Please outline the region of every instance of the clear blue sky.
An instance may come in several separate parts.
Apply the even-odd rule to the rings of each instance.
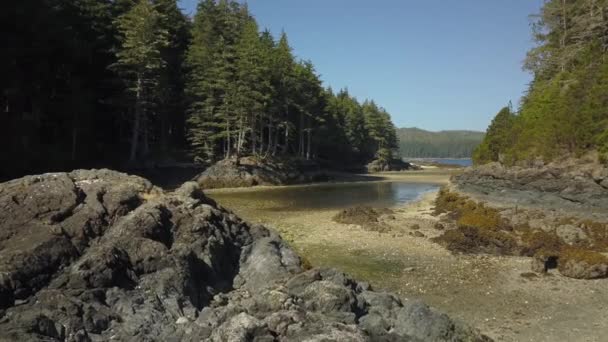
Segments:
[[[418,127],[431,130],[460,129],[485,130],[496,112],[511,100],[516,107],[531,78],[521,67],[526,52],[532,45],[529,14],[538,13],[543,0],[281,0],[249,0],[249,7],[261,27],[270,29],[277,37],[284,28],[297,57],[311,60],[325,83],[336,89],[347,87],[351,93],[361,100],[368,97],[389,110],[397,127]],[[185,13],[194,14],[198,0],[180,0]]]

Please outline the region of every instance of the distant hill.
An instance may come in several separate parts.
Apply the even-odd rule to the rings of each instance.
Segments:
[[[400,154],[403,157],[430,158],[470,158],[474,149],[480,144],[486,134],[482,132],[458,130],[433,132],[424,130],[417,128],[401,128],[397,130],[397,135],[399,140]]]

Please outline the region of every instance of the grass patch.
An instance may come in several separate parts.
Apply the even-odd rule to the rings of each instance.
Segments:
[[[450,218],[456,221],[458,227],[454,230],[449,230],[433,240],[452,251],[466,253],[483,253],[503,255],[518,254],[520,249],[516,237],[509,233],[513,230],[501,216],[498,210],[488,207],[481,203],[477,203],[466,197],[445,189],[441,189],[435,202],[435,210],[436,214],[447,213]]]
[[[459,226],[457,229],[449,230],[440,236],[432,240],[444,246],[450,251],[464,253],[482,253],[500,255],[511,255],[518,254],[519,247],[515,238],[506,233],[472,226]]]
[[[524,232],[521,238],[522,249],[521,254],[525,256],[533,256],[538,253],[545,255],[559,255],[560,251],[565,244],[556,234],[543,231],[533,231],[529,230]]]
[[[357,249],[348,251],[334,245],[318,244],[304,246],[299,250],[300,254],[309,259],[315,267],[330,267],[335,268],[356,278],[371,282],[384,288],[395,287],[407,265],[402,260],[363,249]]]
[[[608,223],[604,223],[596,222],[589,220],[584,220],[578,224],[589,237],[589,248],[599,251],[608,251]]]
[[[561,250],[559,256],[560,260],[560,264],[564,264],[569,261],[584,263],[590,266],[604,264],[608,264],[608,257],[598,252],[592,251],[585,249],[573,247],[566,247]]]

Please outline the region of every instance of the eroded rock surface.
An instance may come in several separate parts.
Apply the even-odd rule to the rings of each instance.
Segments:
[[[196,183],[186,183],[173,193],[163,193],[144,179],[106,170],[91,170],[28,177],[0,184],[0,341],[369,341],[486,341],[482,335],[417,301],[402,301],[390,294],[373,292],[367,284],[358,282],[334,270],[302,270],[300,259],[276,234],[261,226],[248,224],[204,196]]]
[[[527,167],[506,167],[498,163],[492,163],[467,169],[464,173],[454,178],[454,182],[460,190],[469,193],[485,194],[495,198],[499,198],[504,202],[512,202],[524,205],[540,205],[560,209],[572,209],[578,211],[584,210],[592,212],[605,211],[608,207],[608,168],[592,160],[567,160],[545,164],[541,163]]]

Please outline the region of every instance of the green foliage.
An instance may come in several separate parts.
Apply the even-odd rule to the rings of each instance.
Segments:
[[[119,166],[127,158],[134,124],[134,89],[135,69],[131,67],[137,55],[146,54],[156,49],[155,57],[145,63],[161,65],[155,73],[147,72],[147,80],[154,80],[155,95],[147,98],[148,111],[140,128],[140,146],[147,146],[151,154],[159,148],[163,137],[172,149],[183,147],[180,130],[180,107],[184,101],[179,80],[183,74],[180,53],[188,43],[188,21],[177,7],[176,0],[157,0],[149,3],[157,13],[154,30],[168,33],[154,38],[168,41],[170,45],[152,46],[135,49],[136,41],[146,39],[133,34],[138,26],[121,28],[119,24],[138,2],[130,0],[46,0],[42,1],[7,1],[0,4],[0,12],[5,22],[19,23],[14,29],[1,33],[5,48],[0,56],[0,72],[3,76],[0,85],[0,105],[3,109],[4,121],[0,128],[0,140],[6,148],[0,159],[4,166],[0,172],[0,178],[13,177],[25,174],[82,167]],[[128,39],[124,36],[127,30],[131,32]],[[116,54],[121,53],[120,62]]]
[[[513,117],[512,124],[490,125],[486,139],[476,153],[476,163],[484,163],[501,159],[507,164],[539,158],[549,161],[561,156],[578,156],[589,151],[599,150],[601,159],[605,160],[608,147],[606,131],[608,127],[608,64],[606,56],[608,49],[608,18],[605,14],[608,9],[608,1],[564,0],[552,0],[545,3],[533,28],[534,37],[539,45],[529,52],[524,66],[533,73],[534,79],[517,115]],[[505,122],[504,115],[494,121]]]
[[[116,23],[120,37],[120,46],[116,53],[117,61],[115,66],[129,90],[133,93],[132,107],[134,108],[134,123],[132,127],[132,133],[130,154],[129,161],[134,162],[138,155],[140,140],[143,140],[143,155],[149,154],[148,126],[149,118],[155,115],[154,99],[160,95],[160,76],[166,66],[166,62],[163,58],[162,51],[169,46],[168,31],[163,25],[167,20],[165,15],[157,10],[156,6],[148,0],[138,0],[128,11],[117,19]]]
[[[186,88],[190,98],[188,137],[193,152],[198,160],[209,162],[238,155],[251,154],[263,156],[295,156],[308,159],[315,158],[350,164],[362,164],[379,155],[390,155],[396,147],[396,135],[388,113],[369,101],[362,105],[344,89],[337,94],[325,90],[311,62],[298,60],[293,54],[285,31],[276,42],[268,31],[259,32],[257,24],[249,14],[246,6],[234,1],[207,1],[200,2],[193,24],[192,43],[187,52],[187,62],[190,72]]]
[[[485,137],[483,141],[473,152],[473,161],[477,164],[481,164],[493,161],[499,161],[501,158],[501,152],[513,144],[511,134],[513,127],[515,116],[509,107],[505,107],[499,112],[493,120],[488,129]]]
[[[475,148],[479,145],[485,135],[481,132],[465,131],[451,131],[431,132],[415,128],[399,128],[397,133],[399,144],[399,149],[401,157],[422,158],[470,158]]]
[[[0,156],[2,179],[31,173],[81,167],[121,167],[129,159],[132,167],[151,160],[176,161],[189,153],[198,161],[209,162],[238,155],[279,156],[327,160],[338,166],[361,165],[376,156],[385,157],[393,152],[395,140],[390,116],[378,106],[362,105],[345,91],[338,95],[324,88],[312,63],[294,57],[286,32],[276,41],[268,31],[261,32],[245,3],[232,0],[201,0],[193,19],[186,17],[178,7],[178,0],[46,0],[42,1],[11,1],[0,4],[0,11],[5,22],[19,22],[13,30],[0,33],[6,44],[0,58],[0,104],[5,120],[0,127],[0,140],[6,148]]]

